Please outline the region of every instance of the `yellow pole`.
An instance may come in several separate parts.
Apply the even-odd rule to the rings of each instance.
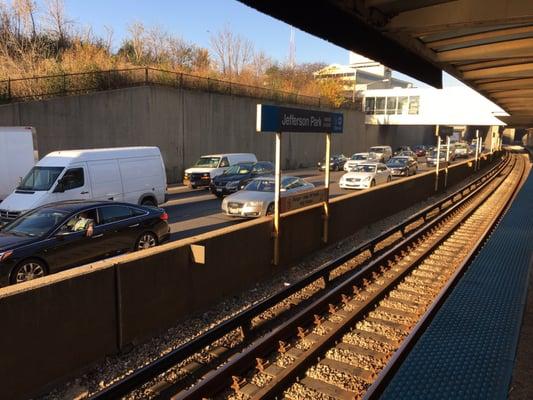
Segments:
[[[439,129],[440,131],[439,125],[436,126],[437,146],[437,155],[436,159],[435,178],[435,191],[438,191],[439,176],[440,158],[440,148],[441,140],[439,134]]]
[[[446,154],[446,161],[445,172],[445,176],[444,187],[447,188],[448,169],[449,161],[450,142],[450,136],[447,136],[447,142],[446,140],[447,145]]]
[[[324,209],[324,213],[323,218],[324,218],[323,229],[323,242],[327,243],[328,239],[329,207],[329,196],[330,176],[331,140],[331,133],[326,133],[326,150],[325,159],[326,163],[325,172],[325,182],[326,196],[325,200],[323,204]]]
[[[275,142],[275,189],[274,212],[274,256],[273,265],[279,265],[280,253],[279,245],[280,227],[280,196],[281,174],[281,132],[277,132]]]

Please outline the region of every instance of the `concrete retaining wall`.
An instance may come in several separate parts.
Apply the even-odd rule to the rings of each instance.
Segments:
[[[38,101],[0,105],[0,125],[30,125],[36,127],[40,155],[44,156],[51,151],[84,148],[151,145],[160,147],[164,158],[169,182],[176,182],[182,179],[184,169],[192,165],[201,155],[224,152],[253,152],[261,160],[272,160],[274,156],[274,140],[272,134],[259,134],[255,132],[256,105],[263,101],[254,98],[156,86],[142,86],[74,96],[62,97]],[[371,145],[388,144],[396,147],[403,144],[433,143],[433,127],[364,126],[364,113],[352,110],[343,110],[345,117],[345,134],[335,135],[332,145],[332,152],[350,155],[355,152],[366,151]],[[313,166],[324,157],[324,139],[319,135],[294,134],[283,137],[283,168],[290,169]]]
[[[0,346],[2,353],[0,360],[0,398],[13,399],[26,398],[44,390],[47,385],[72,374],[132,343],[137,343],[169,327],[192,312],[207,309],[228,295],[234,295],[271,275],[273,268],[282,268],[321,248],[322,222],[321,206],[317,205],[283,215],[281,219],[281,267],[271,266],[273,244],[271,218],[262,218],[187,239],[166,244],[142,253],[135,253],[71,270],[11,287],[0,289],[0,318],[4,329],[0,329]],[[434,194],[434,177],[431,172],[407,179],[334,199],[331,204],[330,243],[344,238],[366,225],[377,221],[429,197]],[[453,185],[472,172],[472,167],[466,162],[450,168],[448,184]],[[193,261],[190,244],[206,246],[206,264],[197,264]],[[490,165],[486,159],[481,165]]]

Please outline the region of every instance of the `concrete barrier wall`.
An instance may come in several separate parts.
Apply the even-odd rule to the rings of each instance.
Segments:
[[[322,247],[322,208],[317,205],[283,215],[281,219],[281,265],[275,268],[271,265],[273,244],[271,218],[263,218],[171,243],[140,253],[135,253],[89,265],[11,287],[0,289],[0,318],[4,329],[0,330],[0,346],[2,353],[0,360],[0,398],[27,398],[43,390],[45,386],[80,370],[92,363],[133,343],[137,343],[171,326],[192,312],[208,309],[227,295],[234,295],[271,275],[274,270],[282,268]],[[434,194],[434,174],[427,173],[366,191],[336,198],[331,202],[330,243],[345,238],[363,226],[377,221]],[[472,168],[465,162],[449,169],[449,185],[456,184],[461,177],[472,173]],[[205,264],[194,263],[190,244],[205,246]],[[486,159],[482,166],[490,165]]]
[[[155,86],[142,86],[74,96],[63,97],[31,102],[0,105],[0,126],[13,125],[29,125],[37,128],[39,152],[42,157],[51,151],[68,149],[148,145],[160,147],[165,163],[169,182],[181,181],[184,169],[191,166],[201,155],[225,152],[253,152],[261,160],[274,160],[274,139],[272,134],[256,134],[256,105],[264,100],[246,97]],[[433,127],[364,126],[364,113],[352,110],[342,110],[345,116],[345,134],[333,136],[332,152],[350,155],[355,152],[366,151],[371,145],[388,144],[396,147],[403,144],[434,143]],[[283,168],[290,169],[313,166],[324,157],[324,139],[322,135],[284,134],[282,156]]]

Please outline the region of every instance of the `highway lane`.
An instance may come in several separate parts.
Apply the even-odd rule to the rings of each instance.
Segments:
[[[212,230],[236,224],[244,221],[243,219],[225,216],[221,211],[221,199],[217,198],[205,189],[191,189],[182,187],[170,189],[169,201],[163,206],[169,215],[169,223],[172,231],[171,240],[176,240],[200,234]],[[314,169],[305,169],[307,170],[291,171],[284,172],[284,174],[296,175],[302,177],[316,186],[323,186],[324,182],[324,173]],[[331,172],[330,197],[336,197],[350,192],[339,188],[338,183],[345,171]],[[427,167],[424,158],[419,158],[419,173],[434,169]],[[394,181],[403,178],[393,178]]]

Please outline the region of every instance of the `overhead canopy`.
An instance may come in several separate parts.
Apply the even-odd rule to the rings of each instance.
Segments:
[[[438,88],[442,87],[442,69],[484,95],[502,107],[510,116],[501,118],[510,125],[533,127],[533,0],[316,0],[304,2],[296,2],[276,0],[239,0],[244,3],[321,38],[380,62],[395,70],[402,72]]]

